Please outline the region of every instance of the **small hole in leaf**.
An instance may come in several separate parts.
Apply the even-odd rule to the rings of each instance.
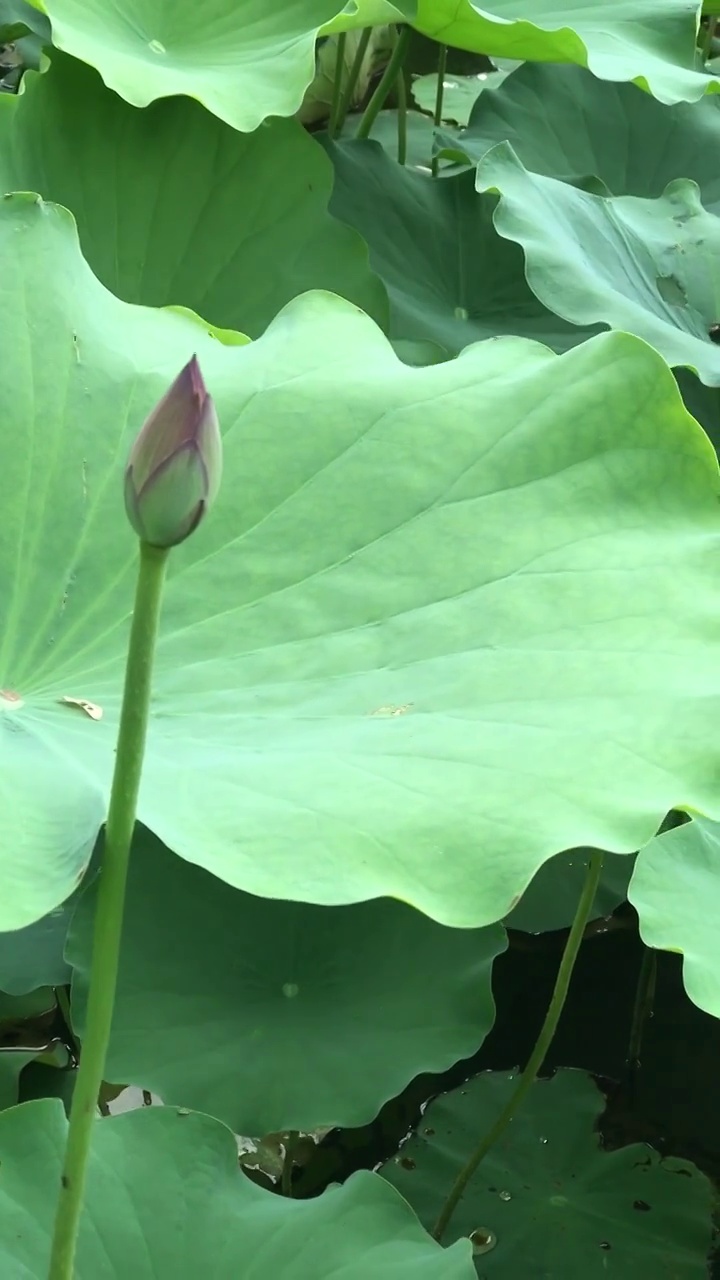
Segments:
[[[711,341],[716,344],[720,344],[720,323],[716,323],[710,326],[708,333]]]
[[[633,1202],[633,1208],[636,1210],[645,1212],[650,1211],[651,1207],[648,1203],[642,1200],[638,1199]]]

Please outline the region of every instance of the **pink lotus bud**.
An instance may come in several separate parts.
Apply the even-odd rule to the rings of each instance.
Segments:
[[[125,474],[125,505],[129,520],[141,540],[153,546],[168,548],[179,544],[195,530],[213,502],[218,490],[222,471],[222,442],[213,401],[207,391],[197,359],[193,356],[147,419],[131,450]]]

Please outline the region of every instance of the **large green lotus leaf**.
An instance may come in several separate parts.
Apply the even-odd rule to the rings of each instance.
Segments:
[[[661,196],[669,182],[680,177],[693,179],[699,185],[704,206],[712,212],[720,212],[720,172],[706,160],[720,145],[720,99],[713,94],[696,103],[665,106],[634,85],[599,80],[583,68],[526,63],[507,79],[500,92],[486,91],[479,96],[459,143],[456,135],[440,140],[456,149],[459,145],[471,160],[478,161],[496,144],[507,140],[527,170],[574,182],[591,174],[600,178],[613,195]]]
[[[565,929],[573,923],[587,870],[587,850],[576,849],[558,855],[543,864],[538,871],[519,902],[506,918],[504,922],[508,928],[534,933]],[[633,871],[634,857],[605,854],[601,878],[589,916],[590,921],[609,916],[627,897],[628,885]]]
[[[492,964],[506,944],[500,925],[481,930],[447,929],[402,903],[382,899],[351,906],[322,907],[250,897],[177,857],[146,834],[137,841],[131,861],[118,992],[106,1078],[151,1089],[169,1102],[196,1108],[223,1119],[237,1132],[253,1134],[328,1126],[360,1126],[368,1122],[420,1072],[441,1072],[477,1051],[493,1024]],[[73,1016],[82,1037],[90,961],[95,892],[85,894],[71,926],[67,955],[74,969]]]
[[[663,103],[698,100],[708,89],[720,88],[720,82],[696,69],[695,46],[697,5],[680,0],[617,0],[539,0],[525,0],[520,18],[516,0],[488,0],[488,8],[468,0],[418,0],[415,24],[419,30],[442,43],[489,55],[513,59],[560,63],[575,63],[588,67],[597,77],[613,81],[637,80]]]
[[[657,836],[640,851],[629,890],[629,897],[638,912],[641,935],[648,946],[683,953],[683,980],[688,995],[697,1006],[716,1017],[720,1017],[720,936],[717,928],[720,915],[720,825],[703,819],[698,819]]]
[[[398,165],[375,141],[352,140],[335,143],[324,140],[335,169],[335,183],[330,207],[334,215],[360,232],[370,248],[370,264],[384,282],[391,301],[390,333],[393,337],[432,340],[453,354],[472,342],[506,333],[535,338],[558,350],[566,350],[597,330],[570,325],[540,304],[527,284],[522,251],[498,234],[493,225],[494,200],[476,193],[473,172],[465,172],[440,181]]]
[[[269,116],[291,116],[300,106],[303,96],[315,73],[315,40],[321,29],[336,30],[366,25],[362,6],[343,6],[342,0],[233,0],[205,0],[200,11],[192,0],[177,0],[170,6],[163,0],[121,0],[109,7],[103,0],[43,0],[43,7],[52,24],[53,45],[97,68],[106,85],[136,107],[144,107],[158,99],[180,95],[194,98],[215,115],[242,132],[250,132]],[[367,4],[367,15],[381,17],[387,5]]]
[[[304,1201],[280,1197],[257,1187],[239,1170],[235,1137],[225,1126],[207,1115],[154,1106],[97,1121],[93,1134],[84,1211],[80,1226],[74,1280],[196,1280],[200,1276],[216,1280],[365,1280],[369,1274],[380,1280],[475,1280],[468,1241],[445,1251],[425,1234],[407,1205],[384,1179],[363,1170],[318,1198]],[[37,1280],[46,1273],[67,1125],[60,1100],[44,1099],[23,1104],[0,1115],[0,1146],[3,1156],[0,1190],[0,1274],[13,1280]]]
[[[384,288],[368,269],[367,252],[358,235],[327,214],[333,176],[327,157],[297,121],[275,119],[248,136],[236,132],[189,99],[172,98],[139,112],[105,87],[95,70],[57,53],[47,74],[27,76],[22,95],[0,95],[0,191],[32,190],[74,211],[85,256],[99,279],[123,300],[157,306],[179,303],[196,311],[213,324],[257,336],[288,300],[312,287],[327,288],[350,299],[385,324],[387,305]]]
[[[250,894],[330,905],[396,896],[448,925],[477,927],[502,918],[542,863],[556,851],[584,845],[629,853],[648,842],[668,810],[681,804],[719,819],[717,712],[720,678],[717,554],[718,466],[711,444],[683,407],[675,380],[656,351],[627,334],[603,334],[561,356],[516,337],[478,343],[455,360],[420,369],[404,366],[373,322],[342,299],[314,292],[291,303],[256,343],[226,347],[192,316],[130,306],[104,290],[83,261],[68,213],[22,194],[0,204],[0,270],[7,320],[0,349],[0,373],[11,388],[0,443],[0,596],[4,603],[0,659],[0,753],[1,928],[20,928],[65,900],[88,861],[82,838],[98,832],[110,781],[136,561],[135,541],[122,512],[122,474],[130,440],[179,367],[195,350],[217,404],[225,441],[225,480],[210,519],[171,556],[138,816],[173,851]]]
[[[707,385],[720,385],[720,348],[708,335],[720,317],[720,219],[702,209],[697,184],[681,179],[669,184],[662,197],[654,199],[602,196],[525,169],[508,143],[500,143],[479,162],[476,179],[479,191],[498,191],[501,197],[493,218],[499,234],[523,246],[528,283],[542,303],[574,324],[604,323],[636,334],[655,346],[672,366],[690,366]]]
[[[551,1277],[556,1280],[604,1280],[609,1274],[620,1280],[705,1280],[712,1237],[712,1192],[709,1180],[692,1164],[672,1157],[663,1159],[647,1145],[635,1144],[604,1152],[595,1128],[605,1101],[590,1077],[579,1071],[563,1070],[548,1081],[536,1081],[518,1113],[480,1165],[457,1208],[444,1238],[448,1243],[472,1232],[485,1247],[475,1259],[479,1280],[516,1280],[520,1277]],[[384,1176],[400,1190],[430,1229],[454,1180],[515,1089],[516,1077],[503,1073],[484,1073],[433,1102],[423,1116],[421,1129],[383,1169]]]

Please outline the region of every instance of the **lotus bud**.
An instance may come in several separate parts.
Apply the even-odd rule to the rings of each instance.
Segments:
[[[131,450],[125,474],[125,506],[131,525],[142,541],[160,548],[169,548],[182,542],[195,530],[213,502],[219,486],[222,468],[222,442],[213,401],[207,391],[197,359],[194,355],[146,420]]]

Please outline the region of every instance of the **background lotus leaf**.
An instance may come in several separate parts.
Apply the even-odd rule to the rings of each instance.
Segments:
[[[605,0],[601,6],[594,0],[526,0],[520,18],[515,0],[491,0],[482,7],[473,0],[418,0],[416,27],[437,41],[494,57],[556,63],[575,63],[588,67],[599,78],[615,81],[637,80],[647,85],[651,93],[664,103],[698,99],[709,89],[720,88],[720,83],[696,69],[695,53],[696,9],[680,0],[664,0],[660,6],[653,0]]]
[[[592,1080],[582,1072],[564,1070],[548,1081],[536,1081],[519,1112],[483,1161],[460,1202],[444,1239],[449,1242],[471,1232],[486,1233],[493,1247],[477,1252],[477,1272],[485,1280],[515,1280],[522,1275],[552,1276],[553,1280],[602,1280],[609,1273],[626,1280],[706,1280],[707,1256],[713,1239],[711,1182],[688,1161],[661,1157],[647,1145],[635,1144],[604,1152],[596,1128],[604,1100]],[[386,1165],[383,1172],[415,1208],[424,1224],[432,1226],[451,1183],[511,1095],[516,1077],[498,1072],[483,1074],[431,1103],[423,1117],[422,1130],[402,1147],[402,1156]]]
[[[648,946],[683,953],[683,978],[687,994],[700,1008],[716,1017],[720,1017],[720,939],[717,926],[720,896],[718,871],[720,867],[720,825],[703,819],[698,819],[657,836],[639,853],[628,896],[638,912],[641,935]]]
[[[169,7],[161,0],[121,0],[110,8],[101,0],[45,0],[44,8],[51,22],[54,45],[96,68],[107,86],[136,107],[145,107],[158,99],[181,95],[197,99],[209,111],[242,132],[251,132],[267,117],[293,115],[315,73],[315,41],[319,32],[342,13],[341,27],[366,24],[362,6],[345,7],[341,0],[276,0],[269,6],[265,0],[237,0],[230,9],[225,0],[204,0],[201,17],[193,0],[178,0]],[[368,16],[381,16],[376,10],[364,5]]]
[[[662,196],[655,200],[602,195],[526,170],[507,143],[502,143],[486,154],[476,170],[479,191],[498,191],[501,197],[493,218],[500,234],[520,244],[525,252],[527,280],[542,304],[575,324],[602,323],[634,333],[653,344],[672,366],[687,365],[708,385],[720,386],[720,348],[709,336],[720,315],[720,276],[716,268],[720,250],[720,219],[702,209],[697,185],[680,178],[669,185]]]
[[[598,330],[567,323],[539,302],[526,282],[523,256],[517,246],[499,236],[493,224],[494,199],[475,192],[474,174],[466,172],[438,181],[398,165],[375,141],[350,140],[334,144],[324,140],[336,174],[331,206],[334,215],[360,232],[369,247],[371,264],[386,286],[390,300],[390,332],[392,337],[435,341],[453,355],[472,342],[506,333],[535,338],[562,352]]]
[[[155,306],[184,305],[215,325],[258,336],[287,301],[310,288],[327,288],[348,298],[386,325],[387,301],[382,284],[369,270],[366,249],[358,235],[333,219],[327,211],[334,175],[325,155],[297,121],[274,119],[252,134],[238,133],[188,98],[167,98],[139,112],[104,86],[95,70],[56,52],[46,74],[26,76],[22,95],[0,95],[0,191],[31,190],[68,207],[76,216],[84,256],[99,279],[123,300]]]
[[[459,142],[454,135],[446,142],[463,150],[471,160],[478,161],[496,144],[507,140],[526,169],[566,181],[577,181],[588,175],[597,175],[613,195],[661,197],[668,183],[680,176],[694,180],[699,186],[704,207],[715,214],[720,210],[720,175],[706,160],[720,143],[720,99],[714,93],[695,103],[666,106],[633,84],[614,83],[598,79],[584,68],[526,63],[496,92],[482,92]]]
[[[363,1125],[419,1073],[443,1071],[479,1048],[495,1020],[491,983],[493,960],[506,947],[504,929],[460,930],[444,928],[406,905],[385,899],[334,908],[252,898],[175,856],[146,833],[139,834],[132,855],[118,987],[106,1078],[148,1088],[168,1102],[193,1107],[221,1118],[237,1132],[257,1135],[289,1129]],[[71,927],[67,956],[74,969],[72,1010],[81,1038],[89,977],[95,887],[83,897]]]

